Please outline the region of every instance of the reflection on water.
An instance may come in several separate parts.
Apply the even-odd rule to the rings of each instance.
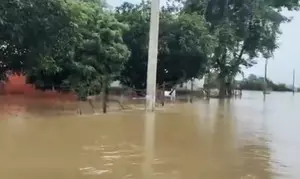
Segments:
[[[300,98],[297,94],[293,97],[288,93],[271,93],[264,102],[262,93],[244,93],[243,99],[200,101],[193,104],[181,104],[170,106],[166,110],[148,114],[142,111],[118,113],[94,116],[71,116],[55,115],[49,112],[61,109],[55,102],[49,104],[20,100],[14,103],[6,100],[0,102],[0,178],[11,179],[30,179],[34,178],[53,179],[91,179],[95,178],[116,179],[226,179],[300,179],[300,159],[297,154],[300,150],[300,140],[298,130],[300,126],[299,116],[300,112],[297,108],[300,104]],[[64,108],[69,108],[65,104]]]

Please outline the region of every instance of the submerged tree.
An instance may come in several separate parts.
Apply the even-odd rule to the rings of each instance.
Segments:
[[[111,82],[119,77],[119,76],[124,64],[128,58],[130,54],[126,46],[123,42],[122,36],[122,32],[126,26],[116,20],[112,14],[105,12],[98,12],[98,14],[93,14],[89,19],[84,33],[82,33],[83,37],[83,41],[75,50],[72,67],[77,72],[68,77],[68,83],[80,94],[85,94],[91,93],[99,95],[101,88],[104,95],[103,101],[107,102],[108,88]],[[106,103],[104,103],[104,110],[106,110]],[[85,90],[89,90],[88,93]]]
[[[122,33],[127,26],[117,21],[113,14],[105,9],[98,1],[70,1],[50,0],[46,3],[42,1],[32,0],[26,0],[24,1],[13,1],[5,3],[1,1],[1,11],[5,16],[0,18],[1,46],[1,61],[0,66],[3,75],[8,70],[24,73],[28,78],[28,82],[33,84],[40,89],[52,89],[70,91],[75,91],[81,98],[85,98],[92,93],[99,93],[102,87],[106,86],[119,75],[124,63],[130,54],[126,46],[123,42]],[[21,11],[14,11],[17,9]]]
[[[36,66],[41,65],[45,65],[51,64],[52,60],[56,54],[63,53],[65,44],[72,40],[69,36],[71,24],[70,23],[70,16],[68,10],[67,5],[64,1],[56,0],[48,0],[46,4],[44,0],[24,0],[22,1],[14,0],[8,1],[0,1],[0,63],[1,76],[4,78],[7,71],[26,73]]]
[[[263,77],[259,77],[255,75],[251,74],[248,77],[239,82],[241,86],[242,89],[247,90],[263,91],[265,87],[265,78]],[[266,84],[267,82],[268,88],[269,88],[274,91],[292,91],[292,88],[287,87],[287,85],[285,84],[280,83],[278,84],[275,83],[269,79],[266,79]]]
[[[287,7],[291,9],[295,9],[299,6],[298,2],[290,0],[282,1],[274,1],[244,0],[240,1],[228,0],[187,0],[183,2],[183,11],[187,13],[196,13],[200,16],[204,15],[206,20],[210,23],[210,31],[215,34],[218,40],[218,44],[214,51],[214,55],[212,57],[212,67],[219,72],[220,93],[220,97],[225,97],[226,83],[231,83],[239,71],[241,66],[250,67],[256,63],[255,58],[262,56],[266,58],[270,57],[278,46],[277,43],[277,39],[280,34],[279,24],[290,21],[289,19],[280,13],[279,9],[283,7]]]
[[[214,44],[215,45],[213,36],[209,34],[208,25],[203,17],[192,14],[180,14],[174,11],[172,8],[164,7],[161,11],[160,20],[159,43],[157,78],[157,82],[159,86],[166,84],[166,87],[170,88],[177,84],[193,78],[201,76],[204,74],[209,55],[211,55]],[[128,46],[131,52],[131,56],[126,64],[121,76],[121,82],[128,86],[139,89],[145,89],[146,84],[148,49],[148,36],[149,30],[150,8],[149,2],[143,2],[137,5],[125,3],[116,9],[116,17],[122,22],[129,24],[129,28],[124,35],[124,40]]]

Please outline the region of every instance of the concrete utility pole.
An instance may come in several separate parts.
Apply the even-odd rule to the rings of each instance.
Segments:
[[[295,92],[295,69],[293,69],[293,96]]]
[[[267,94],[267,90],[268,86],[267,81],[267,77],[268,63],[268,58],[266,58],[265,61],[265,67],[264,82],[264,87],[263,91],[264,89],[263,94],[266,95]]]
[[[144,132],[145,130],[144,137],[144,152],[145,156],[144,161],[142,165],[143,177],[143,179],[152,179],[153,177],[154,172],[153,165],[155,154],[154,156],[155,148],[155,113],[146,113],[146,117],[144,125]]]
[[[153,111],[155,110],[156,92],[156,85],[157,65],[158,44],[159,23],[159,15],[160,9],[159,11],[160,0],[152,0],[151,5],[151,16],[150,23],[149,42],[148,57],[147,78],[147,90],[146,103],[146,107],[147,111]]]

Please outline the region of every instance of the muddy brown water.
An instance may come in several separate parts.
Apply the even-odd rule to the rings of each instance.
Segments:
[[[205,101],[199,101],[192,104],[183,104],[169,105],[153,114],[147,114],[143,111],[112,112],[105,115],[87,115],[83,116],[67,115],[50,115],[49,110],[57,110],[56,103],[48,104],[34,102],[18,101],[14,103],[7,99],[0,101],[0,179],[90,179],[98,178],[109,179],[267,179],[300,179],[300,93],[293,96],[289,93],[271,93],[264,102],[261,93],[249,92],[244,92],[242,99],[236,99],[221,101],[214,99],[209,102]]]

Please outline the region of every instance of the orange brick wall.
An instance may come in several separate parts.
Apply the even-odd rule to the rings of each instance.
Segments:
[[[64,94],[54,91],[43,91],[35,89],[34,86],[30,85],[31,84],[26,84],[26,77],[21,75],[11,75],[8,77],[8,81],[3,85],[2,93],[5,95],[23,95],[28,97],[41,98],[58,98],[62,100],[75,100],[76,98],[77,97],[73,94]]]

